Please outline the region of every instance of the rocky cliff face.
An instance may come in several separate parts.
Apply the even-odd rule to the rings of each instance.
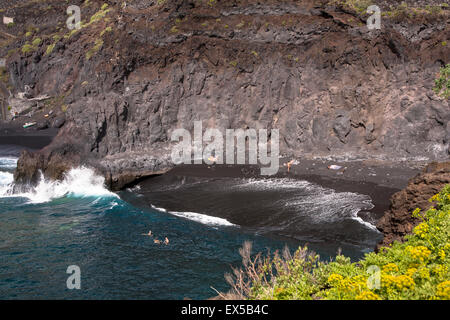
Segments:
[[[394,241],[402,241],[405,235],[410,234],[415,226],[420,223],[420,220],[412,217],[412,213],[416,208],[420,208],[423,212],[433,205],[428,201],[431,197],[439,192],[445,185],[450,184],[450,162],[445,162],[441,163],[433,163],[427,166],[422,173],[411,179],[405,189],[392,195],[390,208],[378,222],[377,227],[384,235],[384,239],[377,247],[377,249],[388,245]]]
[[[19,162],[15,180],[23,183],[35,180],[38,167],[50,178],[57,178],[70,166],[88,163],[103,173],[112,189],[118,189],[140,177],[162,172],[170,168],[171,134],[175,128],[193,129],[193,121],[203,120],[203,127],[228,128],[276,128],[280,130],[280,146],[283,153],[299,157],[334,156],[347,158],[410,159],[449,159],[450,123],[449,101],[436,95],[432,90],[438,69],[450,61],[449,9],[427,2],[434,9],[410,11],[409,7],[389,7],[394,1],[374,1],[382,7],[382,29],[369,31],[365,23],[368,16],[358,7],[345,5],[346,1],[187,1],[108,1],[109,7],[103,6],[101,1],[72,1],[81,7],[82,29],[72,32],[65,27],[65,4],[58,1],[32,1],[25,4],[2,0],[3,13],[16,18],[15,25],[3,30],[16,38],[5,38],[1,54],[6,57],[12,96],[8,98],[19,107],[18,93],[27,91],[29,97],[50,96],[33,116],[38,117],[52,109],[64,125],[52,144],[36,154],[24,153]],[[408,1],[409,6],[421,6],[420,1]]]

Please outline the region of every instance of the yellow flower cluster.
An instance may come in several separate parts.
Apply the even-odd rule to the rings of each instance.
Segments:
[[[382,276],[382,285],[388,288],[394,288],[399,290],[410,289],[414,288],[415,284],[415,283],[411,276],[405,275],[394,276],[390,275],[386,275]]]
[[[362,290],[367,289],[367,278],[362,275],[358,275],[350,278],[348,277],[343,277],[342,275],[333,273],[329,276],[328,281],[333,287],[327,292],[327,297],[337,296],[341,299],[354,299],[356,295],[361,294]]]
[[[390,263],[388,264],[383,267],[383,271],[387,273],[396,272],[400,271],[399,270],[398,266],[394,263]]]
[[[426,280],[430,279],[430,272],[426,267],[422,267],[418,269],[416,268],[411,268],[406,271],[406,276],[413,278],[413,277],[417,278],[426,279]]]
[[[356,300],[381,300],[379,296],[376,294],[370,291],[364,291],[355,297]]]
[[[352,292],[361,290],[361,289],[366,287],[367,285],[365,281],[356,281],[353,279],[349,278],[345,278],[341,280],[339,284],[336,285],[339,289],[345,292]]]
[[[409,268],[406,273],[406,275],[410,276],[411,278],[415,273],[416,271],[417,273],[417,268]]]
[[[421,214],[420,216],[420,210],[421,212],[420,208],[416,208],[413,212],[412,215],[413,217],[418,218],[422,218]]]
[[[413,232],[417,235],[422,238],[425,238],[427,233],[428,233],[429,229],[429,227],[427,223],[425,222],[423,222],[421,223],[415,227]]]
[[[406,275],[401,275],[396,277],[396,282],[397,288],[401,290],[404,289],[411,289],[413,288],[415,284],[413,279],[410,277]]]
[[[339,284],[343,279],[344,278],[340,275],[334,273],[329,276],[328,281],[330,284],[335,285]]]
[[[440,194],[438,194],[440,193],[436,194],[429,199],[429,202],[437,201],[441,201]]]
[[[426,258],[428,258],[431,253],[431,252],[427,247],[421,246],[414,247],[410,246],[409,245],[406,249],[410,254],[412,258],[416,260],[421,260],[419,261],[424,262]]]
[[[436,295],[439,298],[447,300],[450,300],[450,281],[445,281],[439,284],[438,283]]]

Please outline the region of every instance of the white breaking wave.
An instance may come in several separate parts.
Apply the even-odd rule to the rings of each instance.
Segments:
[[[95,174],[93,169],[85,167],[78,167],[68,171],[62,181],[50,181],[45,179],[42,175],[37,185],[28,192],[12,194],[12,184],[5,190],[0,189],[0,197],[24,197],[29,199],[31,203],[42,203],[51,201],[53,199],[69,196],[78,197],[114,197],[119,198],[116,194],[111,192],[104,187],[104,178]]]
[[[166,209],[157,207],[153,205],[151,205],[152,208],[158,211],[162,212],[167,213],[167,210]]]
[[[18,165],[17,164],[18,159],[16,158],[11,158],[7,157],[9,158],[0,158],[0,168],[8,168],[6,169],[14,168]]]
[[[6,172],[0,171],[0,186],[5,186],[13,182],[13,174],[9,172]]]
[[[306,191],[313,194],[309,196],[300,196],[284,204],[287,207],[299,207],[308,208],[310,212],[315,212],[316,214],[310,218],[316,221],[340,221],[342,218],[342,211],[350,213],[350,218],[360,223],[370,229],[379,232],[376,226],[364,220],[357,215],[362,210],[371,210],[374,206],[369,196],[350,192],[337,192],[332,189],[324,188],[320,186],[304,180],[298,180],[286,178],[276,178],[274,179],[245,179],[245,183],[235,186],[236,188],[241,189],[274,190],[272,189],[285,190],[299,190]]]
[[[4,194],[6,194],[10,187],[10,183],[11,185],[14,179],[12,173],[0,171],[0,197]]]
[[[299,198],[287,203],[286,206],[300,206],[316,213],[315,215],[310,217],[315,221],[332,222],[337,222],[341,221],[343,217],[342,215],[349,215],[348,217],[360,223],[370,229],[378,232],[376,226],[364,220],[357,215],[362,210],[369,210],[375,207],[374,206],[369,196],[356,193],[346,192],[336,192],[332,189],[328,189],[317,186],[314,195]]]
[[[353,219],[364,225],[368,228],[374,231],[379,232],[380,232],[377,228],[376,226],[369,222],[365,221],[356,214],[360,211],[358,210],[359,211],[355,212],[352,218]]]
[[[151,205],[152,208],[161,212],[168,213],[175,216],[187,219],[207,225],[212,226],[235,226],[237,225],[231,223],[227,220],[222,218],[215,217],[197,213],[191,212],[183,212],[169,211],[163,208],[159,208],[153,205]]]
[[[248,179],[242,179],[243,183],[235,185],[234,187],[240,189],[266,190],[281,189],[298,189],[300,188],[304,190],[310,190],[313,188],[317,187],[317,186],[307,181],[303,180],[298,180],[286,178],[276,178],[264,179],[250,178]]]

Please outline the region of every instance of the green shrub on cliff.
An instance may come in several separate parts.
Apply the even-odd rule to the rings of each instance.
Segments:
[[[35,38],[34,40],[33,38],[32,45],[35,47],[39,46],[42,41],[40,38]]]
[[[369,253],[360,261],[353,263],[345,256],[339,254],[333,262],[321,262],[318,256],[304,248],[299,248],[293,257],[286,248],[281,256],[277,252],[273,258],[259,254],[254,258],[250,257],[251,245],[247,242],[240,251],[244,267],[239,269],[233,269],[233,275],[226,275],[226,280],[231,286],[230,292],[222,296],[226,298],[243,299],[291,299],[372,300],[387,299],[391,300],[418,299],[450,299],[450,184],[429,200],[437,204],[421,215],[419,208],[413,212],[413,216],[422,220],[414,229],[412,234],[405,237],[405,243],[394,242],[389,248],[383,248],[377,253]]]
[[[98,39],[95,41],[95,45],[91,49],[90,48],[86,54],[86,60],[88,60],[97,52],[102,48],[103,44],[103,40],[102,39]]]
[[[373,4],[372,1],[368,0],[333,0],[329,2],[331,3],[329,4],[339,5],[345,8],[349,9],[358,13],[364,13],[367,9],[369,6]]]
[[[54,43],[48,46],[47,47],[45,55],[47,55],[51,54],[51,53],[53,50],[56,44]]]
[[[28,53],[33,51],[34,49],[34,47],[28,43],[25,43],[22,47],[21,51],[23,52],[21,53]]]
[[[450,64],[447,64],[445,67],[440,69],[439,77],[435,80],[435,85],[434,89],[433,89],[435,93],[442,96],[447,99],[450,98]]]

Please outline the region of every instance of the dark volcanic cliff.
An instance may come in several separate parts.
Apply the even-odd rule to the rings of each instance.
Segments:
[[[82,29],[72,33],[65,25],[67,3],[59,1],[20,1],[0,1],[3,15],[15,17],[14,25],[1,25],[2,46],[0,56],[6,57],[7,77],[2,86],[8,86],[11,95],[5,97],[13,111],[33,110],[33,117],[47,125],[62,127],[52,144],[36,154],[23,153],[14,178],[19,182],[34,181],[40,168],[47,177],[58,178],[69,167],[85,163],[92,165],[104,174],[110,187],[115,190],[140,177],[162,172],[170,168],[171,132],[176,128],[192,129],[194,120],[203,120],[203,127],[230,128],[279,128],[281,152],[299,157],[328,156],[386,159],[449,159],[450,123],[449,101],[436,95],[432,90],[438,69],[449,62],[450,52],[449,6],[432,5],[427,9],[414,9],[410,7],[424,7],[420,1],[407,1],[409,6],[398,7],[398,1],[373,1],[382,7],[382,30],[368,31],[365,22],[368,16],[361,8],[344,5],[345,1],[232,1],[105,1],[110,5],[102,7],[103,1],[71,1],[81,7]],[[28,98],[50,95],[40,104]],[[54,110],[52,123],[42,116]]]

